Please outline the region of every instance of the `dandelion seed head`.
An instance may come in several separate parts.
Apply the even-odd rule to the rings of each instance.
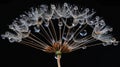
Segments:
[[[38,8],[31,8],[31,11],[25,12],[25,14],[20,15],[20,19],[15,19],[11,25],[9,25],[9,29],[13,30],[15,32],[13,33],[8,31],[1,35],[1,36],[3,39],[7,38],[11,43],[16,42],[24,44],[44,51],[50,53],[64,53],[71,52],[78,49],[86,49],[86,47],[94,46],[99,44],[105,46],[113,44],[113,45],[117,45],[118,43],[118,42],[113,36],[109,34],[113,29],[105,24],[105,21],[98,16],[94,17],[92,16],[96,13],[94,11],[89,9],[90,8],[84,8],[86,9],[81,8],[81,11],[78,6],[75,6],[64,3],[62,7],[58,6],[57,8],[56,5],[52,4],[50,8],[46,5],[42,5]],[[100,41],[100,43],[93,43],[97,41]],[[95,19],[90,19],[93,18]],[[92,30],[89,30],[90,29]]]
[[[20,15],[20,19],[18,18],[17,18],[13,21],[11,25],[9,25],[9,29],[13,31],[7,31],[3,34],[1,35],[2,39],[8,39],[10,43],[16,42],[22,44],[32,47],[36,49],[41,50],[47,53],[53,53],[55,54],[55,58],[57,61],[58,67],[62,67],[60,65],[60,60],[62,53],[69,53],[76,50],[81,49],[85,49],[92,46],[101,45],[106,46],[111,45],[115,45],[115,46],[120,42],[118,41],[117,41],[115,37],[114,37],[108,32],[112,32],[113,30],[113,28],[109,26],[107,26],[105,22],[101,17],[97,16],[94,17],[95,11],[94,11],[88,8],[79,8],[79,6],[74,5],[70,5],[66,3],[64,3],[63,6],[56,5],[52,4],[51,5],[50,7],[46,5],[40,5],[40,7],[36,8],[31,8],[31,11],[25,12],[25,14]]]

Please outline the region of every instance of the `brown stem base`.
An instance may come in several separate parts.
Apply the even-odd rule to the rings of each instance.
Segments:
[[[61,57],[61,55],[57,55],[57,63],[58,67],[61,67],[60,61]]]

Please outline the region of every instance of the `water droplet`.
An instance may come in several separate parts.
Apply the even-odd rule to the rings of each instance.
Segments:
[[[5,39],[5,35],[1,35],[2,39]]]
[[[46,27],[50,26],[49,25],[49,22],[47,22],[43,25]]]
[[[95,22],[93,21],[91,21],[90,20],[89,25],[95,25]]]
[[[105,21],[104,20],[100,20],[99,23],[100,26],[105,26]]]
[[[15,41],[13,38],[9,38],[9,42],[11,42],[11,43]]]
[[[63,40],[67,40],[67,39],[64,35],[62,38]]]
[[[57,59],[58,59],[56,55],[54,58]]]
[[[106,43],[102,43],[103,46],[107,46],[107,44]]]
[[[70,35],[69,34],[68,40],[71,40],[73,38],[74,34]]]
[[[77,10],[78,10],[78,7],[76,6],[72,9]]]
[[[73,27],[77,25],[78,23],[77,19],[76,21],[75,19],[74,22],[72,24]]]
[[[65,40],[67,40],[66,35],[66,33],[63,33],[62,39]]]
[[[62,38],[64,40],[70,41],[73,37],[75,35],[73,33],[69,33],[68,35],[65,33]]]
[[[114,46],[118,45],[119,41],[115,41],[113,44]]]
[[[66,3],[64,3],[64,7],[68,6],[68,4]]]
[[[102,43],[103,46],[107,46],[113,44],[110,42],[106,42]]]
[[[52,43],[55,43],[55,40],[52,40]]]
[[[51,5],[52,10],[53,9],[56,9],[55,5]]]
[[[40,32],[40,29],[38,27],[34,27],[35,32],[38,32],[36,33]]]
[[[87,31],[86,30],[82,30],[84,31],[80,32],[81,37],[82,36],[86,36],[87,35]]]
[[[79,20],[79,24],[82,25],[84,25],[85,24],[84,19],[80,19],[82,20]]]
[[[85,49],[88,48],[86,47],[88,46],[84,46],[80,48]]]
[[[63,24],[64,23],[60,22],[59,21],[58,26],[63,26]]]
[[[99,21],[101,19],[99,18],[101,17],[97,16],[95,17],[96,21]]]

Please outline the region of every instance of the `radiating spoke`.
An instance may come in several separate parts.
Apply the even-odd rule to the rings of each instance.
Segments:
[[[46,37],[50,38],[48,39],[51,40],[51,44],[52,42],[53,41],[48,33],[42,25],[41,25],[43,32],[44,30],[44,36],[46,33]]]
[[[56,42],[57,40],[57,36],[54,25],[51,19],[50,22],[52,27],[53,33],[53,35],[55,39]]]

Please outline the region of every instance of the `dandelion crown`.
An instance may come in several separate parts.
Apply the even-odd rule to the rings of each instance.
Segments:
[[[1,35],[1,36],[3,39],[7,38],[11,43],[16,42],[33,47],[34,48],[41,50],[48,53],[55,53],[57,61],[58,67],[61,67],[60,64],[61,53],[68,53],[82,48],[83,49],[87,48],[88,47],[99,45],[107,46],[108,45],[117,45],[118,43],[115,38],[111,35],[108,33],[112,31],[112,28],[108,26],[106,26],[105,21],[98,16],[93,17],[93,16],[95,13],[93,10],[91,11],[87,8],[84,9],[77,6],[73,6],[66,3],[64,3],[63,6],[59,6],[51,5],[51,7],[49,7],[46,5],[42,5],[38,8],[32,8],[31,11],[25,13],[25,14],[22,15],[21,14],[19,19],[15,19],[9,27],[10,30],[13,30],[8,32],[8,31]]]

